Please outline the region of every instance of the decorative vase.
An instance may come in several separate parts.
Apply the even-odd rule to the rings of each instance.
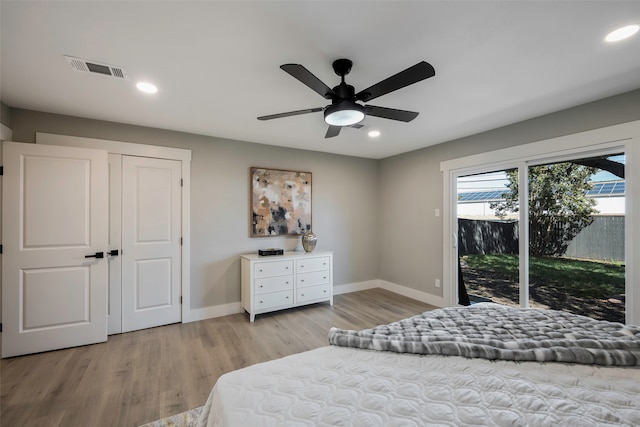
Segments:
[[[302,239],[302,245],[305,252],[312,252],[314,249],[316,245],[317,241],[317,237],[312,231],[308,231],[303,234]]]

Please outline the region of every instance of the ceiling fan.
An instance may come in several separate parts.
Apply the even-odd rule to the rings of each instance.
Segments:
[[[280,68],[325,98],[331,100],[331,105],[258,117],[259,120],[266,120],[324,111],[324,120],[329,126],[325,138],[337,136],[343,126],[362,127],[357,125],[367,115],[405,122],[409,122],[418,116],[419,112],[414,112],[370,105],[362,105],[356,101],[366,102],[381,96],[431,77],[435,76],[435,70],[432,65],[423,61],[361,91],[356,94],[353,86],[346,84],[345,77],[352,70],[352,61],[348,59],[337,59],[332,64],[334,72],[341,77],[341,83],[332,89],[301,65],[297,64],[284,64]]]

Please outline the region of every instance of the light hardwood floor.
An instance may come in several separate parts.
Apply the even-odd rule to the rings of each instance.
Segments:
[[[224,373],[250,365],[327,345],[328,329],[333,326],[346,329],[361,329],[402,319],[436,307],[380,289],[363,291],[335,296],[333,308],[326,303],[257,316],[255,323],[249,323],[247,314],[239,314],[185,324],[178,324],[111,336],[105,343],[7,359],[1,361],[0,422],[1,427],[28,426],[66,427],[85,426],[135,426],[203,405],[214,383]]]

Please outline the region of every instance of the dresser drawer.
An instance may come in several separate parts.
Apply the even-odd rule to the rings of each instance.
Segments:
[[[293,290],[275,292],[257,295],[255,297],[255,306],[256,310],[261,310],[270,308],[275,307],[283,307],[289,305],[293,305]]]
[[[317,300],[323,300],[330,299],[331,293],[330,285],[327,284],[325,285],[301,288],[297,290],[297,303],[302,303]]]
[[[286,275],[293,274],[293,260],[286,260],[284,261],[266,262],[256,263],[254,266],[254,274],[255,278],[269,277],[271,276]]]
[[[296,276],[296,287],[305,287],[319,285],[330,284],[330,274],[329,269],[325,271],[319,271],[307,273],[301,273]]]
[[[255,280],[255,293],[260,294],[268,292],[272,292],[293,289],[294,280],[293,275],[287,275],[285,276],[276,276],[261,278]]]
[[[298,260],[296,264],[296,273],[301,273],[317,271],[324,270],[329,270],[330,266],[330,257],[317,257],[315,258],[310,258],[306,259]]]

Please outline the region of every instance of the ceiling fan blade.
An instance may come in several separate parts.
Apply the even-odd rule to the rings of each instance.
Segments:
[[[333,99],[336,95],[331,88],[330,88],[313,74],[300,64],[283,64],[280,68],[322,96],[327,99]]]
[[[329,138],[337,136],[340,132],[341,128],[340,126],[329,126],[329,127],[325,136],[325,138]]]
[[[428,63],[423,61],[415,65],[363,90],[356,94],[356,100],[367,102],[378,97],[434,76],[436,70]]]
[[[374,106],[370,105],[365,105],[365,111],[367,115],[405,122],[409,122],[416,118],[420,114],[417,112],[413,112],[404,110],[400,110],[383,107]]]
[[[293,116],[323,111],[324,110],[323,106],[318,108],[314,108],[281,113],[271,115],[263,116],[256,118],[259,120],[268,120],[280,118]]]

